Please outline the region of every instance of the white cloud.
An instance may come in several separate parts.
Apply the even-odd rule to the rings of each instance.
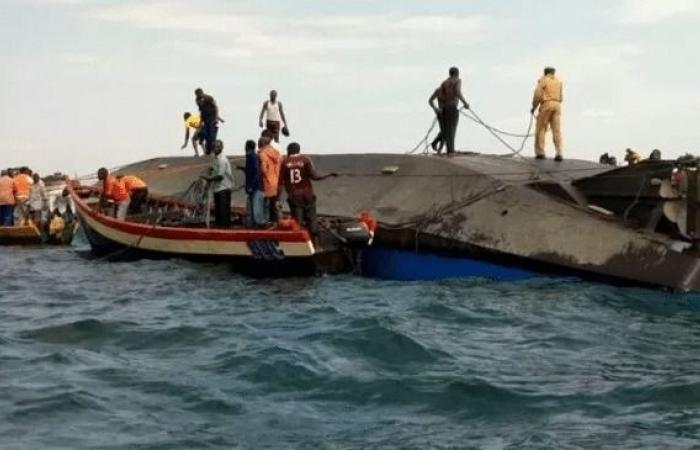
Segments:
[[[617,10],[617,18],[619,22],[628,25],[645,25],[654,23],[682,15],[694,15],[700,13],[700,3],[696,0],[627,0]]]
[[[191,4],[174,1],[154,1],[156,2],[125,3],[97,6],[84,13],[90,18],[124,24],[143,29],[154,29],[196,33],[199,41],[210,39],[215,43],[214,48],[226,45],[226,50],[215,51],[216,56],[236,58],[243,56],[277,53],[292,54],[317,54],[342,50],[368,51],[393,49],[398,50],[426,48],[433,42],[468,42],[470,46],[482,41],[490,19],[481,15],[411,15],[398,17],[384,14],[324,15],[293,17],[270,16],[259,14],[236,14],[221,6],[201,5],[194,9]]]
[[[581,114],[584,117],[596,119],[605,119],[614,117],[615,113],[612,110],[593,108],[587,108],[582,111]]]

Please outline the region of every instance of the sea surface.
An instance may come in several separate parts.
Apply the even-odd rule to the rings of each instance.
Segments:
[[[544,278],[512,283],[469,280],[430,282],[391,282],[349,276],[259,280],[238,276],[227,266],[174,260],[115,263],[90,259],[84,247],[38,249],[0,248],[0,449],[381,449],[385,448],[574,449],[700,449],[700,296],[674,295],[658,291],[591,284],[574,279]]]

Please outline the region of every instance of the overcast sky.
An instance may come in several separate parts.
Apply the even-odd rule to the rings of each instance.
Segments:
[[[700,79],[700,0],[573,1],[515,0],[487,1],[465,0],[274,0],[0,0],[0,86],[2,90],[0,166],[27,164],[44,173],[56,170],[81,175],[103,165],[108,167],[157,156],[190,154],[180,148],[184,134],[181,113],[195,109],[192,90],[199,86],[216,98],[226,122],[219,131],[229,154],[242,153],[244,139],[258,136],[257,115],[269,89],[278,89],[294,137],[308,153],[403,152],[413,147],[425,132],[433,117],[426,100],[453,64],[461,68],[465,95],[477,113],[496,126],[520,133],[526,129],[533,86],[545,65],[554,65],[565,85],[564,124],[565,156],[592,159],[605,151],[621,155],[628,145],[646,153],[658,146],[668,157],[700,149],[700,97],[697,84]],[[462,120],[457,139],[459,149],[502,154],[503,148],[486,132]]]

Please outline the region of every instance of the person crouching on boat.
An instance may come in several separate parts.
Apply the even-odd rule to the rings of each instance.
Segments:
[[[105,203],[111,200],[114,204],[114,209],[113,216],[119,220],[125,220],[127,215],[131,199],[128,191],[123,182],[110,174],[106,168],[100,168],[97,173],[99,182],[102,182],[102,186],[101,201],[104,207]]]
[[[14,210],[15,206],[14,185],[11,169],[7,169],[2,171],[0,175],[0,226],[4,226],[9,227],[14,226]]]
[[[255,228],[261,228],[266,226],[264,207],[264,196],[261,175],[260,162],[256,150],[256,143],[252,139],[245,142],[245,167],[239,166],[237,168],[245,172],[245,189],[247,196],[247,218],[248,226]]]
[[[148,198],[148,193],[149,193],[147,184],[141,179],[134,175],[118,175],[117,179],[123,183],[129,193],[131,199],[129,209],[129,213],[138,213],[142,212],[143,206],[146,202]]]
[[[309,158],[300,154],[300,144],[293,142],[287,146],[287,154],[282,163],[279,176],[281,182],[278,191],[278,197],[281,193],[282,185],[286,189],[288,202],[292,217],[301,225],[306,226],[315,242],[318,235],[316,212],[316,198],[311,181],[319,181],[331,177],[336,177],[337,173],[331,173],[324,175],[318,174]]]
[[[228,229],[231,225],[231,195],[234,184],[234,180],[230,163],[223,153],[224,146],[222,140],[216,140],[213,149],[214,156],[209,171],[209,176],[200,176],[204,179],[209,182],[213,192],[214,200],[215,224],[219,227]]]

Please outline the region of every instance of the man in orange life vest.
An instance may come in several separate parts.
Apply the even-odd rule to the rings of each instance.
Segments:
[[[331,177],[337,177],[337,173],[322,175],[318,174],[309,158],[300,154],[300,145],[295,142],[288,144],[287,155],[282,162],[279,178],[281,182],[278,189],[278,198],[284,184],[286,191],[291,214],[298,223],[306,226],[315,241],[318,234],[316,214],[316,198],[311,181],[319,181]]]
[[[261,169],[264,200],[265,222],[275,223],[278,219],[277,203],[279,188],[279,177],[282,158],[280,154],[271,144],[272,138],[266,136],[261,137],[258,142],[258,155]]]
[[[131,199],[129,208],[129,212],[138,213],[142,211],[142,208],[148,197],[148,188],[145,182],[135,175],[117,175],[117,179],[123,183],[127,190]]]
[[[0,175],[0,226],[14,226],[14,210],[16,202],[15,199],[14,185],[11,168],[3,171]]]
[[[102,184],[101,200],[104,204],[108,200],[114,201],[114,211],[113,215],[119,220],[125,220],[128,212],[130,201],[129,193],[123,182],[110,174],[106,168],[100,168],[97,173],[98,179]]]
[[[13,179],[16,204],[15,213],[15,221],[22,225],[26,223],[29,218],[28,201],[30,197],[33,183],[30,170],[26,167],[21,167],[17,175],[15,175]]]

